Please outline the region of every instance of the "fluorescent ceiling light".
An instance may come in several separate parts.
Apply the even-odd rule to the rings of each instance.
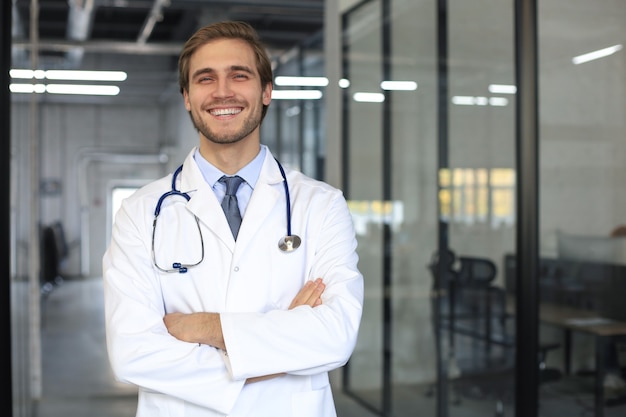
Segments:
[[[348,88],[350,85],[350,81],[347,79],[343,78],[339,80],[338,84],[340,88]]]
[[[453,96],[451,100],[453,104],[457,105],[478,106],[485,106],[489,105],[499,107],[508,105],[508,99],[501,97],[489,97],[489,98],[481,96]]]
[[[512,85],[490,84],[492,85],[489,85],[488,89],[490,93],[499,94],[515,94],[516,92],[516,87],[517,86],[513,85]]]
[[[92,81],[125,81],[128,75],[122,71],[80,71],[48,70],[45,73],[47,79],[56,80],[69,80]]]
[[[474,97],[474,104],[480,106],[486,106],[489,102],[490,101],[486,98],[488,97],[479,96],[478,97]]]
[[[474,97],[472,96],[453,96],[452,99],[452,103],[458,105],[474,105]]]
[[[504,106],[508,105],[508,99],[503,97],[490,97],[489,100],[489,104],[492,106]]]
[[[353,95],[353,99],[358,102],[373,102],[378,103],[382,102],[386,99],[385,98],[384,94],[380,93],[379,93],[358,92]]]
[[[383,81],[380,85],[383,90],[407,91],[413,91],[417,89],[418,85],[415,81]]]
[[[9,87],[11,93],[45,93],[45,84],[20,84],[12,83]]]
[[[306,77],[284,76],[276,76],[275,79],[274,84],[278,86],[289,86],[312,87],[323,87],[327,86],[329,82],[326,77]]]
[[[272,90],[272,99],[303,99],[307,100],[320,99],[322,96],[322,92],[319,90]]]
[[[611,55],[621,50],[623,46],[620,44],[618,44],[613,46],[595,51],[577,56],[572,59],[573,64],[577,65],[580,64],[601,58]]]
[[[68,70],[49,70],[45,71],[41,70],[13,69],[9,71],[11,77],[17,79],[39,79],[66,80],[89,81],[125,81],[128,75],[122,71],[90,71]]]
[[[53,94],[66,94],[89,95],[110,95],[108,96],[118,95],[120,91],[119,87],[106,85],[89,85],[67,84],[50,84],[46,86],[46,92]]]
[[[11,78],[16,79],[45,79],[45,71],[40,70],[18,69],[11,69],[9,73]]]
[[[13,93],[42,93],[46,92],[52,94],[85,95],[110,95],[108,96],[118,95],[120,91],[119,87],[107,85],[88,85],[66,84],[50,84],[46,85],[40,84],[18,84],[14,83],[10,85],[10,91]]]

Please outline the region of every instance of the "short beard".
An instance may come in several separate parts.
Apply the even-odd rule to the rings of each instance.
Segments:
[[[189,111],[190,118],[196,130],[211,142],[218,144],[231,144],[242,140],[251,134],[261,123],[261,116],[260,111],[258,114],[254,114],[244,120],[244,123],[242,127],[239,131],[228,134],[224,134],[220,135],[212,131],[200,117],[196,118],[193,113]]]

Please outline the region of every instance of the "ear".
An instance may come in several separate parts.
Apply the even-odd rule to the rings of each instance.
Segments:
[[[184,104],[187,111],[191,111],[191,105],[189,99],[189,95],[187,90],[183,90],[183,92]]]
[[[273,88],[273,84],[271,82],[267,83],[263,91],[262,97],[263,99],[263,103],[265,106],[269,105],[271,101],[271,97]]]

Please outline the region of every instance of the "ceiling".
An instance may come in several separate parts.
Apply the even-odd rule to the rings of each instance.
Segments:
[[[129,74],[119,95],[131,100],[162,99],[169,91],[174,90],[177,81],[176,60],[184,42],[199,26],[222,20],[243,20],[251,24],[259,33],[273,60],[277,62],[295,47],[320,38],[324,22],[324,0],[66,0],[13,0],[13,43],[12,68],[19,68],[109,70],[125,70]],[[31,30],[31,22],[36,16],[38,24],[35,31]],[[30,14],[34,3],[39,14]]]

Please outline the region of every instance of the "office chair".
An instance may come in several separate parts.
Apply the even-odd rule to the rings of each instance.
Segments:
[[[432,256],[428,267],[433,277],[433,289],[445,289],[445,294],[438,294],[442,307],[437,312],[433,307],[433,315],[439,314],[439,318],[433,317],[433,324],[442,326],[442,330],[447,331],[449,350],[449,362],[458,372],[450,376],[455,396],[464,395],[483,398],[496,398],[496,415],[503,412],[502,402],[512,400],[506,396],[513,391],[507,381],[513,381],[515,336],[508,329],[510,316],[506,310],[506,293],[504,289],[493,284],[498,271],[493,261],[487,258],[464,256],[458,256],[451,250],[447,250],[441,257],[436,251]],[[548,352],[559,347],[559,344],[542,344],[538,350],[538,365],[542,383],[560,378],[560,371],[547,368],[546,363]],[[460,345],[457,336],[465,336],[463,340],[471,343],[470,362],[463,362],[463,354],[468,353],[464,345]],[[461,402],[459,397],[455,402]]]

